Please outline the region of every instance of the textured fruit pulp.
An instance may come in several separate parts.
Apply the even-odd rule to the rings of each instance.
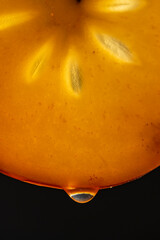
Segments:
[[[24,181],[46,186],[68,189],[81,188],[103,188],[120,184],[138,177],[152,170],[160,165],[160,87],[159,80],[160,70],[159,66],[160,56],[160,0],[149,1],[115,0],[83,0],[79,2],[74,0],[14,0],[0,0],[0,118],[0,166],[1,172]]]

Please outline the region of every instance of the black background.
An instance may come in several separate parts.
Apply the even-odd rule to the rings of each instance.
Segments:
[[[110,189],[101,190],[93,200],[86,204],[79,204],[70,199],[64,191],[60,190],[36,186],[22,182],[0,174],[0,188],[1,192],[0,199],[0,240],[17,239],[42,239],[46,240],[51,239],[66,239],[70,237],[69,239],[102,239],[113,240],[126,239],[130,240],[134,239],[152,239],[150,240],[160,239],[160,167],[150,173],[135,181]]]

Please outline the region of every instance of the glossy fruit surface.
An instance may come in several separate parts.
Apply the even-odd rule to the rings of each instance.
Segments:
[[[22,180],[41,185],[66,189],[98,189],[113,186],[139,177],[160,165],[160,22],[160,0],[79,0],[0,0],[0,154],[0,170],[4,173]]]

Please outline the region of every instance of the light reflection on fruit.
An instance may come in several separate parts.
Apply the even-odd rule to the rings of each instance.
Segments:
[[[160,52],[160,2],[156,0],[151,1],[145,0],[80,0],[27,0],[4,1],[0,0],[0,88],[0,168],[2,173],[21,180],[39,185],[63,189],[75,200],[79,202],[86,202],[92,199],[99,189],[115,186],[137,178],[152,170],[160,165],[160,87],[159,80],[160,70],[159,66]]]

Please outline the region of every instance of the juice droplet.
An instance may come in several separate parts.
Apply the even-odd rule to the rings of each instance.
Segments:
[[[76,202],[81,203],[86,203],[90,201],[94,198],[98,191],[98,189],[86,189],[80,188],[82,189],[65,189],[66,193],[70,196],[70,198]]]

